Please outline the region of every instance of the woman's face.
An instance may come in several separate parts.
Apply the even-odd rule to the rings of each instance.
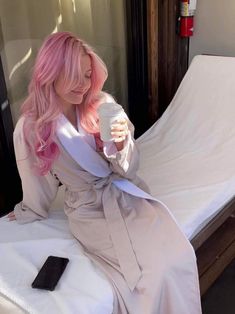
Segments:
[[[63,81],[64,72],[61,73],[58,78],[55,82],[54,86],[57,94],[60,98],[62,102],[63,105],[76,104],[81,104],[85,95],[89,89],[91,85],[91,71],[92,73],[91,65],[91,61],[89,56],[85,54],[83,55],[82,55],[80,64],[81,66],[81,73],[82,83],[77,90],[73,90],[65,92],[64,89],[64,79]]]

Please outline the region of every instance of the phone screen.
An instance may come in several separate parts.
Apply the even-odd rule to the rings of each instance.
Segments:
[[[32,287],[35,288],[49,290],[53,291],[60,278],[64,271],[70,259],[61,257],[53,256],[49,256],[38,273],[32,284]]]

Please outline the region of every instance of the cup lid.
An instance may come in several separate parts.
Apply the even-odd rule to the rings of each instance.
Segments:
[[[116,112],[123,111],[123,110],[122,106],[116,103],[110,102],[105,102],[107,103],[103,103],[99,106],[98,111],[98,112],[102,114],[102,113],[109,114],[109,113],[112,114]]]

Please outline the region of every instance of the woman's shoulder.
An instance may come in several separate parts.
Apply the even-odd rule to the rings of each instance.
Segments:
[[[24,124],[25,118],[24,116],[19,116],[21,117],[17,120],[14,130],[14,135],[22,133],[23,131]]]
[[[18,120],[15,126],[13,134],[15,138],[16,137],[22,136],[23,132],[23,129],[25,118],[22,114]]]

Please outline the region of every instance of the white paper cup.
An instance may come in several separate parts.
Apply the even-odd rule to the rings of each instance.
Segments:
[[[117,120],[121,118],[125,117],[125,113],[123,109],[119,104],[115,103],[102,103],[98,109],[99,123],[101,139],[104,141],[112,141],[111,129],[111,125]]]

